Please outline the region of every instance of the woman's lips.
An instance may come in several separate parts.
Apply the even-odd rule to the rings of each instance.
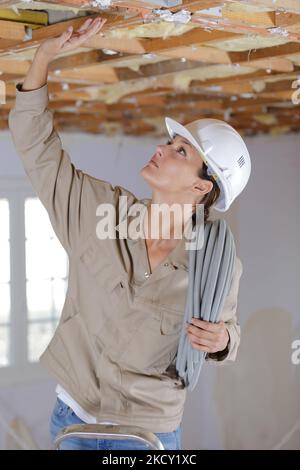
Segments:
[[[158,168],[159,168],[157,164],[153,158],[148,162],[154,165]]]

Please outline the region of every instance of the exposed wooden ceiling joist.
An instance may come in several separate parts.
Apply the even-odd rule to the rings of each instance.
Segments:
[[[214,117],[227,120],[244,134],[297,132],[300,126],[299,106],[294,98],[300,73],[300,2],[295,0],[279,1],[266,0],[232,1],[184,0],[179,4],[166,8],[157,1],[112,0],[108,8],[103,9],[101,0],[72,0],[40,2],[0,1],[0,76],[6,85],[6,102],[0,107],[1,129],[7,127],[7,116],[14,103],[15,85],[24,79],[38,46],[46,39],[59,35],[71,24],[76,31],[89,15],[105,17],[107,21],[101,31],[72,53],[62,54],[50,63],[48,76],[49,106],[54,112],[55,121],[59,129],[106,133],[122,132],[134,135],[157,135],[164,132],[163,118],[166,114],[183,123],[202,117]]]

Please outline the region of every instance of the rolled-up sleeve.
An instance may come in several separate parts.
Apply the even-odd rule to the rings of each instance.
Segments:
[[[17,83],[16,88],[16,98],[15,107],[9,112],[9,127],[16,150],[22,162],[23,166],[35,192],[47,211],[55,233],[68,254],[72,252],[84,236],[84,225],[88,220],[87,211],[92,211],[95,218],[96,205],[102,202],[108,203],[114,201],[118,194],[117,186],[113,187],[109,182],[95,178],[75,168],[74,164],[70,160],[70,156],[62,147],[60,138],[54,127],[53,120],[53,111],[47,108],[49,98],[48,93],[48,84],[36,89],[27,91],[22,89],[22,83]]]
[[[236,256],[233,274],[232,282],[221,313],[219,317],[219,321],[223,320],[228,331],[229,335],[229,340],[227,346],[223,351],[219,351],[215,353],[208,353],[206,356],[206,361],[219,365],[231,363],[236,360],[238,348],[240,343],[241,332],[237,312],[238,296],[240,280],[243,270],[243,266],[240,258]]]

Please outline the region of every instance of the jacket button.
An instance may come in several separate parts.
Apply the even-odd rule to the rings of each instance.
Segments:
[[[169,263],[167,262],[165,263],[164,264],[165,267],[169,266]]]
[[[149,273],[147,272],[144,273],[144,274],[147,279],[149,277]]]

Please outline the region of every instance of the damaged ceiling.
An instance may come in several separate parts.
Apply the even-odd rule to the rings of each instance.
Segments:
[[[50,63],[48,76],[49,108],[53,110],[55,126],[58,130],[107,134],[119,134],[159,136],[165,134],[164,116],[169,116],[184,124],[203,117],[223,118],[243,135],[266,133],[276,135],[300,130],[299,94],[297,88],[300,84],[300,0],[249,0],[245,1],[183,0],[66,0],[42,2],[25,0],[21,2],[0,0],[0,98],[1,130],[8,127],[8,112],[14,105],[16,83],[23,81],[37,48],[43,40],[59,35],[71,25],[76,31],[89,15],[105,17],[107,21],[99,32],[74,51],[59,55]]]

